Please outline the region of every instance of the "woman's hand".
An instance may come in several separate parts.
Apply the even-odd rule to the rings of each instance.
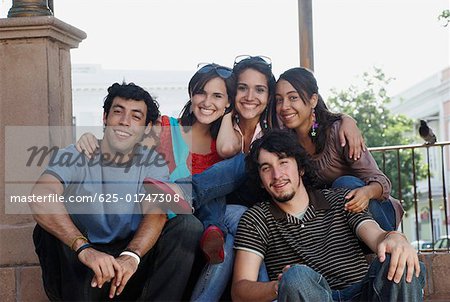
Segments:
[[[362,187],[354,189],[348,193],[345,197],[347,201],[344,207],[348,212],[354,212],[358,213],[364,211],[368,206],[371,199],[378,199],[382,198],[383,189],[380,183],[376,182],[370,182],[370,183]]]
[[[358,188],[351,191],[344,197],[347,201],[344,207],[346,211],[358,213],[363,211],[368,207],[370,198],[370,194],[366,185],[365,187]]]
[[[349,158],[352,159],[357,160],[361,157],[361,153],[366,150],[364,139],[359,129],[356,124],[356,121],[348,115],[343,115],[342,120],[339,131],[339,139],[342,147],[344,147],[348,141],[349,154]]]
[[[94,155],[96,151],[99,147],[99,144],[97,139],[93,134],[88,132],[89,133],[84,133],[77,142],[76,144],[76,148],[80,153],[84,153],[89,159]]]

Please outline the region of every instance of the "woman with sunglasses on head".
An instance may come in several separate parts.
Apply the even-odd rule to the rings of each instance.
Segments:
[[[231,110],[235,88],[234,78],[231,69],[215,64],[202,65],[191,79],[188,85],[188,90],[190,99],[181,111],[179,119],[166,116],[161,116],[161,131],[159,137],[160,143],[157,148],[158,152],[164,155],[169,167],[171,181],[173,181],[203,172],[207,168],[222,160],[222,155],[216,150],[216,140],[222,118],[227,110]]]
[[[403,213],[400,202],[389,197],[391,186],[389,179],[380,171],[369,151],[363,151],[359,160],[355,161],[349,157],[346,148],[342,147],[338,138],[338,130],[341,124],[341,115],[329,111],[319,93],[317,83],[312,72],[304,68],[292,68],[283,73],[278,79],[274,106],[279,117],[284,126],[295,131],[300,143],[311,156],[318,172],[319,179],[328,187],[341,187],[353,190],[346,196],[347,202],[344,207],[351,212],[360,212],[368,208],[374,218],[382,228],[388,231],[397,229]]]

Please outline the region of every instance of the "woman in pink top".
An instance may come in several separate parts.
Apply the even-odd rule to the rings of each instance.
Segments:
[[[371,154],[366,150],[362,152],[360,159],[356,161],[350,158],[346,148],[341,146],[338,136],[338,130],[341,124],[341,115],[329,111],[319,93],[316,80],[311,72],[304,68],[292,68],[281,74],[276,87],[275,105],[276,111],[285,127],[294,130],[300,143],[311,156],[317,168],[319,179],[328,187],[335,186],[353,189],[346,197],[345,209],[351,212],[359,212],[368,208],[375,220],[386,230],[392,230],[396,228],[403,213],[400,204],[394,199],[389,200],[391,184],[388,178],[379,169]],[[392,200],[395,204],[395,213]]]

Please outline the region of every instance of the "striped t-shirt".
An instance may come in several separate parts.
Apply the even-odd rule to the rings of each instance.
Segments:
[[[274,202],[265,202],[257,204],[247,211],[241,218],[235,239],[235,248],[252,252],[260,256],[264,259],[271,280],[277,280],[278,275],[286,265],[301,264],[307,265],[324,276],[332,289],[341,289],[361,280],[367,272],[368,266],[355,234],[358,227],[364,221],[373,221],[370,215],[366,211],[359,213],[351,213],[344,210],[344,197],[350,190],[340,189],[333,190],[320,190],[308,191],[310,203],[302,220],[284,212]]]

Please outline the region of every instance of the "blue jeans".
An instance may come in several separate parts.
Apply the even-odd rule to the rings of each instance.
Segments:
[[[379,224],[382,229],[387,231],[391,231],[396,229],[396,218],[395,211],[390,200],[386,200],[382,201],[378,200],[370,200],[369,203],[368,210],[371,214],[375,221]],[[362,187],[366,185],[362,180],[356,177],[352,176],[341,176],[334,181],[331,188],[341,188],[354,189]]]
[[[223,263],[212,265],[206,265],[201,274],[192,293],[191,301],[219,301],[231,277],[234,261],[234,252],[233,248],[234,242],[234,238],[240,218],[247,208],[243,206],[235,205],[227,205],[226,208],[224,219],[225,224],[228,230],[228,234],[226,240],[224,248],[225,256]],[[269,282],[267,271],[264,264],[262,264],[260,270],[258,281],[265,282]]]
[[[246,178],[245,163],[245,154],[241,153],[231,158],[219,162],[215,164],[201,173],[192,176],[192,190],[195,208],[199,208],[214,199],[223,197],[232,192],[242,184]]]
[[[231,158],[224,160],[214,165],[201,173],[192,176],[192,186],[193,202],[195,210],[195,214],[202,222],[205,228],[211,225],[217,225],[222,231],[226,240],[229,227],[225,223],[224,219],[226,204],[226,195],[232,192],[242,184],[246,177],[245,168],[245,154],[241,153]]]
[[[420,262],[421,271],[418,278],[414,276],[411,283],[407,283],[405,278],[406,270],[399,284],[387,279],[387,273],[389,269],[390,257],[388,256],[382,264],[376,258],[372,263],[366,275],[361,282],[356,283],[342,290],[332,290],[328,283],[322,275],[306,265],[294,265],[286,272],[283,275],[279,285],[278,301],[337,301],[341,302],[348,301],[423,301],[423,295],[422,290],[425,283],[425,266]]]

